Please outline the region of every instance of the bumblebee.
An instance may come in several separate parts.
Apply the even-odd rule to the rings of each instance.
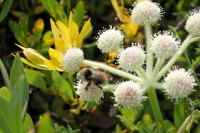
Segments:
[[[103,85],[107,83],[112,80],[112,76],[110,74],[103,72],[102,71],[91,68],[84,68],[82,69],[77,73],[77,77],[83,81],[83,82],[87,82],[87,84],[85,88],[87,91],[88,89],[88,88],[91,84],[92,83],[94,84],[101,89],[102,89],[101,85]]]

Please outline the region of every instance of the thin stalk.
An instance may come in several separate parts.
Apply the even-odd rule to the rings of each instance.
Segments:
[[[145,80],[148,80],[148,77],[147,77],[145,72],[143,68],[141,67],[139,68],[135,71],[139,77],[140,77]]]
[[[156,89],[164,89],[163,84],[164,83],[155,82],[157,83],[153,83],[151,86]]]
[[[123,71],[107,65],[102,63],[99,63],[87,60],[83,60],[82,64],[83,62],[83,64],[99,68],[100,69],[102,69],[109,72],[123,77],[129,79],[140,82],[141,80],[142,82],[142,79],[129,73]]]
[[[153,72],[152,76],[153,75],[152,77],[155,77],[159,71],[163,64],[164,60],[165,59],[159,58],[158,57],[156,64],[154,68]]]
[[[155,90],[156,89],[152,89],[152,88],[148,90],[148,94],[149,98],[153,113],[157,123],[158,124],[160,125],[161,124],[164,131],[162,132],[166,132],[165,126],[164,123],[160,109],[158,101]]]
[[[145,31],[146,39],[146,43],[147,57],[146,64],[147,62],[147,74],[149,77],[152,73],[153,67],[153,53],[151,49],[150,50],[152,41],[151,36],[152,38],[151,26],[149,25],[145,25]]]
[[[178,59],[189,45],[190,44],[193,37],[192,35],[189,35],[183,43],[179,50],[178,51],[173,57],[162,69],[157,75],[154,81],[158,81],[170,68]]]
[[[104,86],[103,87],[103,91],[105,92],[109,92],[114,91],[117,87],[119,85],[113,84],[108,84]]]
[[[184,52],[184,55],[188,64],[190,67],[190,69],[192,65],[190,60],[186,52]],[[193,72],[193,76],[194,76],[197,83],[200,88],[200,83],[198,78],[195,72]]]

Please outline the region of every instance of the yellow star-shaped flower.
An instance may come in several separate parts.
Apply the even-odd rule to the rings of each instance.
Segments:
[[[61,21],[56,21],[56,23],[51,19],[50,21],[55,43],[55,49],[51,48],[49,48],[49,50],[50,60],[46,58],[39,53],[35,50],[31,48],[25,48],[21,46],[16,44],[16,45],[22,49],[24,54],[28,60],[24,59],[26,58],[21,58],[24,63],[33,67],[40,69],[51,70],[66,71],[63,67],[62,63],[62,59],[64,55],[64,54],[68,49],[73,47],[80,48],[82,47],[82,43],[84,38],[87,34],[90,31],[91,27],[90,19],[86,21],[80,33],[79,34],[79,29],[76,23],[74,22],[73,21],[73,15],[71,11],[70,13],[68,25],[69,26],[64,25]]]

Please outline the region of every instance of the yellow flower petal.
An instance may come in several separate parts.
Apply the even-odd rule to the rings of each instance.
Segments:
[[[31,48],[25,48],[21,46],[16,44],[16,45],[22,49],[23,49],[23,52],[27,59],[33,63],[39,66],[46,67],[47,67],[44,62],[44,60],[45,60],[47,59],[35,50]]]
[[[59,52],[65,51],[70,48],[68,44],[68,48],[63,42],[56,40],[55,39],[56,50],[61,51]]]
[[[71,42],[72,40],[72,46],[73,44],[75,48],[76,46],[77,45],[73,42],[77,39],[78,33],[79,31],[77,30],[79,30],[77,24],[73,22],[73,14],[74,13],[70,12],[69,21],[68,27],[70,32]]]
[[[125,33],[128,37],[132,37],[135,36],[138,31],[139,27],[139,26],[135,24],[130,22],[130,23],[121,24],[120,27]]]
[[[52,62],[51,60],[44,60],[45,64],[47,65],[50,70],[56,70],[56,68]]]
[[[85,37],[91,28],[91,23],[89,18],[84,25],[79,35],[77,42],[77,48],[81,48],[84,37]]]
[[[52,62],[56,67],[61,69],[63,67],[61,66],[62,58],[61,60],[62,53],[54,49],[50,48],[49,49],[49,54]]]
[[[59,31],[57,27],[52,19],[50,19],[50,21],[52,32],[53,35],[55,40],[60,40],[60,35]]]
[[[68,28],[60,21],[57,21],[57,25],[59,28],[61,32],[61,34],[62,40],[67,47],[70,45],[71,45],[71,41],[70,32]]]
[[[73,26],[74,32],[72,36],[72,45],[75,47],[77,47],[77,41],[79,34],[79,29],[76,23],[73,22]]]
[[[117,14],[118,17],[122,22],[121,11],[119,8],[118,4],[116,0],[111,0],[111,2]]]

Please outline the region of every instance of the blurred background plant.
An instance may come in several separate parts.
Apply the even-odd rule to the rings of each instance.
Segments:
[[[93,28],[84,39],[82,46],[84,50],[85,58],[98,61],[102,61],[112,66],[116,53],[102,55],[96,47],[96,40],[93,38],[98,35],[98,31],[104,27],[108,28],[110,25],[123,28],[125,35],[125,43],[124,47],[130,46],[132,42],[143,44],[145,40],[144,39],[143,29],[132,23],[128,20],[129,8],[132,8],[133,0],[92,0],[34,0],[20,0],[16,1],[10,0],[3,0],[0,5],[0,56],[1,60],[0,65],[2,76],[0,76],[0,133],[19,132],[17,133],[26,132],[32,133],[35,129],[38,133],[91,132],[153,132],[159,132],[156,125],[149,101],[148,100],[143,103],[144,108],[135,112],[131,109],[124,110],[113,106],[114,102],[110,97],[112,93],[105,93],[105,96],[101,102],[97,104],[92,102],[86,103],[83,101],[79,101],[74,89],[73,85],[76,80],[72,73],[42,70],[25,65],[23,66],[18,53],[23,58],[22,50],[18,47],[16,47],[15,43],[26,48],[33,48],[46,58],[49,58],[48,51],[50,47],[54,47],[54,39],[51,31],[50,22],[50,18],[60,21],[66,25],[68,25],[70,11],[73,11],[73,20],[77,25],[81,29],[86,21],[90,18]],[[184,101],[180,102],[171,102],[161,91],[157,91],[160,106],[165,123],[167,131],[172,133],[177,131],[187,117],[194,122],[191,131],[196,133],[200,132],[200,125],[198,121],[200,115],[198,110],[200,102],[200,92],[198,86],[190,98],[193,102]],[[200,10],[200,2],[197,0],[169,0],[167,1],[155,0],[152,2],[158,2],[163,8],[165,14],[159,24],[154,26],[153,32],[157,32],[160,30],[168,30],[169,28],[175,32],[175,29],[182,41],[187,35],[184,28],[188,12],[193,12],[193,9]],[[186,51],[188,56],[182,56],[176,64],[184,68],[190,68],[195,69],[196,75],[200,74],[199,57],[200,52],[199,45],[199,41],[197,41]],[[120,77],[115,77],[115,80],[120,81]],[[186,60],[189,57],[191,64]],[[13,55],[16,55],[15,59]]]

